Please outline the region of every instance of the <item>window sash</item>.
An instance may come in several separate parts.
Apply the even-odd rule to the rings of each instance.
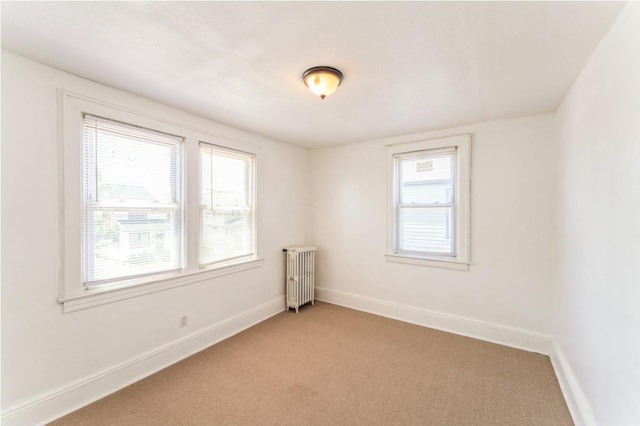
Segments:
[[[457,164],[457,150],[455,146],[427,149],[394,154],[393,159],[395,180],[396,184],[394,189],[395,219],[394,225],[395,229],[394,253],[404,255],[455,258],[457,254],[456,239],[456,234],[458,226],[456,210],[458,205]],[[444,198],[446,202],[441,201],[429,202],[404,202],[405,190],[408,181],[403,174],[403,164],[408,161],[433,161],[447,157],[451,163],[448,177],[442,177],[428,181],[419,181],[414,174],[414,185],[435,185],[443,183],[448,184],[450,190]],[[444,227],[443,226],[444,236],[436,236],[439,230],[433,230],[434,226],[427,223],[420,224],[412,223],[413,232],[407,229],[405,212],[436,212],[443,209],[447,211]],[[422,193],[418,195],[414,195],[414,199],[427,197],[429,193]],[[438,245],[442,246],[443,250],[433,250]],[[424,238],[422,246],[416,241]]]
[[[200,268],[256,257],[255,194],[255,155],[248,153],[201,142],[200,147],[200,181],[199,246],[198,260]],[[242,178],[242,187],[240,191],[236,191],[236,195],[242,194],[241,200],[237,197],[225,197],[223,192],[234,193],[224,189],[225,182],[215,182],[216,174],[224,171],[214,169],[214,157],[232,161],[225,166],[229,168],[226,173],[239,173],[232,166],[234,159],[244,164],[244,171]],[[230,230],[232,222],[213,224],[217,221],[222,221],[235,214],[236,226],[241,228],[234,231]],[[229,239],[229,233],[233,234]]]
[[[83,155],[82,262],[82,278],[84,288],[94,288],[102,284],[177,271],[183,268],[183,241],[184,205],[182,198],[182,147],[184,138],[83,113]],[[170,244],[163,244],[160,251],[156,245],[145,247],[129,247],[129,234],[157,231],[169,235]],[[145,167],[151,167],[165,176],[154,185],[151,178],[144,177]],[[144,221],[129,220],[130,214],[135,212],[141,215],[157,215],[155,219]],[[122,173],[125,162],[129,162],[131,181]],[[167,168],[158,167],[159,163]]]
[[[456,253],[456,247],[455,204],[448,204],[450,205],[418,206],[413,205],[407,206],[398,205],[397,210],[397,230],[396,253],[410,255],[425,255],[438,256],[455,257]],[[420,249],[416,242],[410,241],[413,239],[418,239],[420,235],[429,232],[433,233],[433,227],[426,225],[420,230],[416,230],[409,236],[405,231],[405,226],[406,222],[404,212],[409,211],[417,212],[416,211],[432,212],[446,209],[447,215],[445,216],[444,237],[439,244],[437,238],[430,238],[427,243],[423,244],[423,247],[433,247],[439,245],[445,247],[450,247],[449,251],[445,249],[439,250]],[[407,242],[405,237],[409,237]],[[412,227],[416,228],[415,223]]]

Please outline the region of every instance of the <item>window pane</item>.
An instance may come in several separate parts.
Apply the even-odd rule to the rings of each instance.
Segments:
[[[216,210],[204,210],[202,213],[202,227],[203,231],[201,241],[201,259],[202,263],[209,263],[239,257],[252,253],[251,217],[249,211],[235,210]]]
[[[178,153],[178,147],[174,145],[159,144],[142,140],[128,139],[122,136],[98,130],[96,148],[97,178],[97,202],[123,202],[172,203],[177,202],[177,167],[176,160]]]
[[[418,157],[404,158],[399,160],[400,204],[452,203],[454,198],[454,181],[453,177],[455,152],[451,151],[445,153],[426,155]]]
[[[402,251],[408,251],[430,253],[453,254],[453,224],[452,215],[453,209],[450,207],[426,207],[424,208],[399,208],[399,249]]]
[[[181,268],[182,213],[181,196],[181,138],[153,131],[85,115],[83,138],[84,160],[84,216],[83,227],[84,249],[84,280],[87,284],[177,269]]]
[[[253,208],[253,156],[248,154],[216,147],[206,144],[201,144],[201,204],[200,227],[200,265],[251,255],[254,249]]]

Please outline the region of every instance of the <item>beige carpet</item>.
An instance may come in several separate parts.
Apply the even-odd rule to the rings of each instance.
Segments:
[[[409,324],[317,301],[315,306],[306,305],[297,316],[294,311],[282,313],[160,372],[56,421],[54,425],[211,425],[226,424],[249,425],[265,424],[372,425],[402,424],[425,425],[572,425],[571,419],[548,357]]]

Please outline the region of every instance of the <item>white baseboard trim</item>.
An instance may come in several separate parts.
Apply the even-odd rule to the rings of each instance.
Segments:
[[[527,331],[454,315],[446,314],[415,307],[397,304],[377,299],[345,292],[319,287],[315,287],[315,299],[322,301],[402,321],[499,344],[542,354],[549,355],[551,347],[551,337]]]
[[[228,318],[140,356],[84,379],[36,397],[31,400],[3,411],[0,423],[6,426],[19,425],[39,425],[52,421],[140,380],[212,345],[242,331],[285,310],[283,296]]]
[[[550,358],[562,392],[574,422],[575,426],[597,426],[591,407],[563,351],[556,341],[553,341]]]

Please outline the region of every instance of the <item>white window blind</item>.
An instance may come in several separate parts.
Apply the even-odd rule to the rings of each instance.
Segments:
[[[255,256],[254,165],[255,155],[207,144],[201,142],[200,147],[201,166],[200,177],[200,229],[199,262],[202,266]]]
[[[85,114],[83,121],[83,262],[83,277],[85,285],[94,285],[112,281],[182,269],[183,204],[182,199],[182,138]]]
[[[456,148],[447,148],[405,153],[396,155],[397,191],[397,229],[396,233],[397,243],[397,252],[405,254],[455,256],[456,208],[457,199],[455,178],[456,174]]]

